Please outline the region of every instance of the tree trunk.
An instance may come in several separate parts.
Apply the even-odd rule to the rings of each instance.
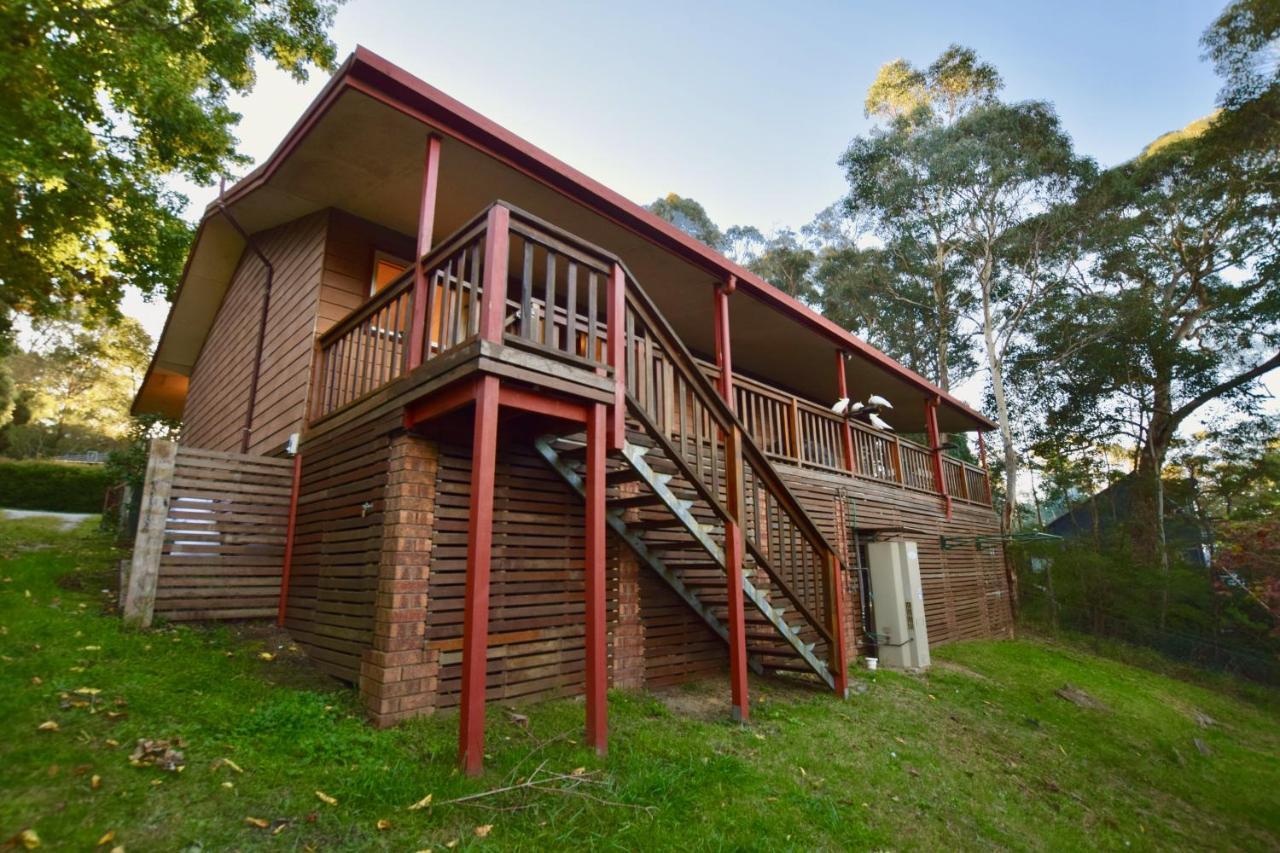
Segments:
[[[992,314],[990,279],[992,266],[988,260],[980,274],[983,309],[983,335],[997,413],[997,419],[1004,457],[1006,489],[1006,513],[1010,530],[1021,526],[1017,511],[1016,489],[1017,473],[1017,456],[1006,397],[1001,355],[998,351]]]
[[[1148,564],[1157,568],[1161,576],[1161,590],[1158,611],[1159,628],[1164,629],[1168,612],[1170,571],[1165,524],[1164,489],[1162,471],[1171,440],[1177,427],[1172,418],[1171,393],[1171,382],[1161,376],[1157,367],[1157,380],[1154,387],[1152,416],[1147,431],[1146,441],[1141,449],[1134,484],[1134,497],[1130,522],[1131,538],[1137,555]]]

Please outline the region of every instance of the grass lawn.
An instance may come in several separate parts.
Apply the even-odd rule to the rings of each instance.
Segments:
[[[571,844],[625,849],[1008,848],[1275,849],[1280,845],[1280,700],[1277,693],[1224,680],[1189,683],[1049,641],[977,642],[941,647],[928,677],[858,672],[859,694],[848,702],[767,679],[753,682],[751,725],[729,724],[723,683],[706,683],[660,695],[612,694],[610,756],[602,761],[579,745],[583,706],[569,699],[519,707],[526,723],[505,707],[490,707],[488,772],[475,781],[454,772],[456,716],[443,715],[376,732],[362,722],[354,694],[312,673],[279,634],[253,629],[169,627],[142,633],[125,631],[109,609],[113,554],[89,523],[69,533],[41,520],[0,522],[0,843],[21,846],[23,830],[33,831],[44,848],[88,850],[120,845],[130,850],[555,848]],[[129,762],[139,738],[183,740],[181,773]],[[444,801],[519,782],[539,767],[577,779],[453,804]],[[1081,707],[1054,694],[1069,682],[1104,707]],[[432,805],[408,810],[431,793]]]

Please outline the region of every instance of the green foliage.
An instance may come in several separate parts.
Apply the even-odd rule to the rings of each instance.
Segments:
[[[124,2],[17,0],[0,5],[0,32],[5,33],[5,57],[0,72],[0,325],[16,310],[34,317],[57,316],[80,304],[94,317],[115,317],[124,287],[132,284],[148,295],[167,297],[176,282],[191,231],[180,215],[187,200],[166,188],[165,179],[176,174],[205,185],[247,161],[236,152],[232,128],[240,117],[227,106],[230,96],[248,93],[255,81],[254,57],[264,57],[302,81],[309,66],[332,68],[336,49],[326,36],[337,5],[329,0],[294,0],[251,3],[240,0],[128,0]]]
[[[0,670],[0,821],[8,836],[31,826],[49,849],[90,849],[109,828],[126,849],[254,849],[279,846],[331,850],[454,848],[557,849],[573,843],[629,849],[952,849],[958,837],[973,848],[1017,848],[1033,842],[1048,849],[1268,848],[1280,830],[1280,817],[1271,806],[1280,781],[1277,693],[1229,679],[1176,680],[1064,644],[1025,640],[951,644],[937,650],[928,675],[854,672],[860,693],[848,703],[780,678],[751,679],[752,723],[729,723],[726,682],[716,680],[656,693],[611,692],[609,754],[603,760],[582,745],[582,703],[569,699],[516,705],[529,724],[516,725],[503,702],[488,706],[485,776],[471,780],[456,772],[457,714],[439,714],[378,732],[362,720],[356,692],[315,674],[280,634],[261,628],[188,628],[130,631],[101,606],[115,556],[107,539],[30,522],[0,524],[0,612],[8,660]],[[545,769],[568,773],[581,766],[603,783],[587,789],[598,801],[566,794],[515,792],[482,799],[489,808],[446,801],[513,783],[545,761]],[[127,758],[137,738],[184,737],[185,773],[131,767]],[[60,705],[60,693],[85,686],[102,690],[99,713]],[[1068,682],[1109,706],[1105,712],[1081,708],[1053,694]],[[244,823],[245,816],[285,821],[279,836]],[[1217,721],[1207,729],[1196,724],[1197,710]],[[46,719],[60,723],[58,732],[36,732]],[[316,789],[337,798],[336,807],[319,802]],[[432,807],[407,811],[430,792]],[[264,647],[277,655],[269,664],[257,658]],[[486,839],[474,834],[478,825],[493,825]],[[1213,751],[1201,756],[1193,737]]]
[[[50,456],[70,452],[113,449],[125,436],[129,426],[128,409],[149,363],[152,341],[138,322],[130,318],[122,318],[111,324],[101,323],[85,327],[74,321],[44,320],[34,326],[35,339],[28,349],[17,351],[3,363],[12,373],[19,394],[10,419],[0,418],[6,454],[18,457]]]
[[[718,251],[724,248],[725,235],[712,220],[700,203],[693,199],[682,197],[674,192],[649,204],[648,210],[713,249]]]
[[[103,466],[31,460],[0,460],[0,508],[35,510],[78,513],[96,513],[101,511],[106,490],[114,481],[111,475]]]
[[[882,66],[869,90],[865,102],[865,113],[893,120],[904,119],[922,123],[954,121],[971,109],[992,102],[1004,83],[993,65],[981,61],[971,48],[952,44],[927,69],[919,70],[901,58]]]
[[[1019,573],[1020,617],[1029,622],[1147,646],[1171,658],[1208,668],[1224,670],[1280,686],[1280,638],[1275,617],[1268,613],[1265,605],[1245,588],[1225,580],[1220,566],[1212,571],[1175,559],[1166,575],[1136,554],[1122,530],[1117,530],[1098,544],[1085,540],[1057,543],[1015,546],[1013,552]],[[1167,618],[1162,626],[1156,614],[1167,608]]]
[[[126,483],[137,493],[143,488],[152,439],[176,441],[181,434],[181,421],[159,414],[149,413],[133,417],[130,422],[126,444],[123,449],[112,451],[108,456],[106,467],[114,482]]]

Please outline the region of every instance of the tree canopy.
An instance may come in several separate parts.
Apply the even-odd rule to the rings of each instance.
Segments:
[[[0,64],[0,324],[5,332],[15,310],[36,318],[82,314],[91,318],[116,316],[125,287],[132,285],[149,297],[167,297],[174,286],[190,239],[190,228],[180,217],[187,200],[167,187],[172,175],[206,185],[246,162],[237,152],[233,128],[240,117],[228,107],[229,96],[248,92],[255,83],[255,60],[262,56],[302,81],[311,67],[332,68],[336,51],[327,34],[338,0],[186,0],[128,0],[121,2],[18,0],[0,5],[0,29],[5,35],[5,58]]]

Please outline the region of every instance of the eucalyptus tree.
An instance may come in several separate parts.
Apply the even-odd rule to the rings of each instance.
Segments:
[[[232,95],[247,93],[255,83],[255,59],[261,57],[303,80],[312,66],[331,68],[336,50],[326,34],[338,5],[330,0],[253,3],[210,0],[129,0],[125,3],[66,0],[13,0],[0,4],[0,32],[4,32],[4,59],[0,63],[0,334],[18,310],[35,318],[81,312],[90,317],[115,317],[125,286],[137,286],[146,296],[166,297],[175,283],[191,235],[181,215],[187,201],[165,181],[175,175],[203,185],[247,161],[237,153],[233,128],[239,117],[227,104]]]
[[[1076,223],[1069,209],[1080,191],[1091,183],[1095,170],[1090,159],[1078,157],[1052,106],[1041,101],[1012,104],[988,103],[968,112],[946,130],[946,154],[940,158],[941,168],[954,170],[947,181],[953,188],[958,227],[957,253],[963,260],[963,273],[972,284],[975,304],[967,319],[981,337],[1003,452],[1007,518],[1015,521],[1018,451],[1006,388],[1006,358],[1034,328],[1040,306],[1049,303],[1067,279],[1078,246]]]
[[[840,160],[850,187],[843,206],[850,217],[868,219],[904,276],[888,282],[886,310],[902,310],[907,318],[919,312],[919,297],[924,297],[935,320],[928,324],[936,369],[931,375],[943,390],[949,390],[955,380],[951,355],[956,343],[956,327],[970,300],[955,272],[962,227],[955,180],[963,173],[952,157],[950,126],[974,109],[994,101],[1003,83],[993,66],[979,60],[971,49],[953,45],[926,69],[918,69],[902,59],[884,65],[867,93],[865,112],[884,121],[867,136],[854,139]]]
[[[1139,487],[1131,531],[1139,552],[1168,572],[1168,557],[1164,545],[1163,470],[1178,428],[1213,402],[1222,410],[1252,411],[1258,406],[1258,379],[1280,366],[1280,278],[1276,273],[1276,250],[1280,243],[1280,221],[1272,188],[1280,171],[1280,153],[1273,149],[1233,150],[1222,147],[1212,133],[1212,122],[1204,121],[1154,142],[1142,155],[1103,174],[1095,189],[1080,202],[1079,211],[1089,242],[1091,288],[1065,297],[1041,329],[1040,344],[1047,396],[1053,397],[1053,418],[1123,431],[1134,443]]]

